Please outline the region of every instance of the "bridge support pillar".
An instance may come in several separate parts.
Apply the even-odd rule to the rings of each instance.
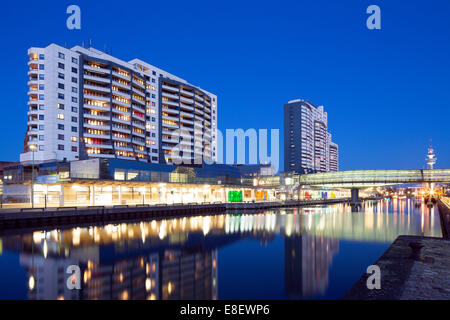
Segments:
[[[351,201],[350,203],[352,208],[352,212],[358,212],[361,207],[361,201],[359,197],[359,189],[355,188],[351,189]]]

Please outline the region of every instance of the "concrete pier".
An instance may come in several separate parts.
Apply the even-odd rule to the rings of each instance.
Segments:
[[[381,289],[368,289],[366,282],[369,276],[368,274],[364,274],[344,296],[343,300],[446,300],[450,299],[450,240],[440,238],[436,238],[415,236],[399,236],[389,248],[374,264],[380,267],[381,275]]]
[[[450,239],[450,202],[449,198],[442,198],[438,200],[438,206],[443,236],[445,238]]]

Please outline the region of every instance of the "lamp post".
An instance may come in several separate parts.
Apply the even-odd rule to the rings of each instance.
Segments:
[[[29,147],[32,152],[32,171],[31,188],[31,205],[33,209],[34,207],[34,153],[37,148],[38,147],[34,144],[33,144],[29,146]]]

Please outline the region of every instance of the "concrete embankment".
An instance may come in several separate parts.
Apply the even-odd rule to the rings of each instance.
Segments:
[[[450,240],[446,239],[415,236],[399,236],[389,248],[374,264],[380,267],[381,275],[381,288],[369,290],[366,283],[370,274],[364,274],[344,296],[343,300],[446,300],[450,299]]]
[[[443,237],[449,239],[450,237],[450,202],[449,198],[443,198],[438,200],[438,206],[441,224],[442,229]]]
[[[142,219],[184,216],[205,215],[223,213],[227,211],[233,212],[237,210],[245,212],[254,212],[274,208],[292,207],[310,205],[323,205],[337,203],[348,202],[348,199],[327,199],[325,200],[291,201],[275,202],[247,202],[225,203],[181,204],[137,205],[96,206],[84,207],[71,207],[24,209],[12,209],[0,211],[0,231],[15,229],[23,229],[53,226],[80,225],[88,223],[103,222],[130,221]]]

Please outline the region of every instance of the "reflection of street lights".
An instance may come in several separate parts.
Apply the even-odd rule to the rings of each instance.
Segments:
[[[33,209],[34,207],[34,153],[37,148],[38,147],[34,144],[31,144],[29,147],[32,152],[32,171],[31,188],[31,205]]]

